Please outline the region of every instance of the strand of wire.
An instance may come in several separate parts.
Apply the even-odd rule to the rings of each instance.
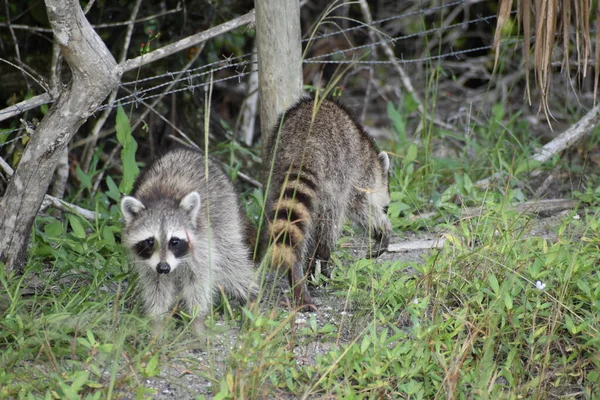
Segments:
[[[461,55],[484,50],[490,50],[492,46],[488,45],[475,48],[449,52],[443,54],[415,59],[401,60],[403,59],[381,61],[373,60],[359,60],[355,59],[343,60],[321,60],[305,61],[305,63],[332,64],[391,64],[396,63],[405,64],[423,62],[453,57],[457,57]],[[202,82],[202,83],[191,85],[187,85],[183,87],[169,91],[149,96],[144,96],[145,93],[157,89],[153,88],[122,97],[115,102],[123,106],[131,104],[137,103],[142,99],[147,100],[180,92],[187,90],[193,90],[200,87],[204,87],[210,84],[210,82]],[[213,81],[213,84],[216,83],[234,79],[240,79],[245,76],[257,71],[254,67],[251,71],[241,72],[233,76],[223,78]],[[522,41],[522,39],[511,39],[503,42],[503,45],[510,45]],[[109,105],[103,105],[98,110],[106,109]],[[131,98],[133,100],[124,101]]]
[[[132,94],[123,97],[118,100],[125,100],[129,98],[138,97],[146,93],[157,90],[165,86],[172,84],[173,82],[177,83],[186,81],[191,83],[194,79],[214,73],[224,69],[229,68],[244,66],[255,64],[250,60],[242,62],[236,64],[226,65],[208,71],[195,74],[186,74],[182,77],[174,80],[167,81],[157,85],[147,88],[141,90],[137,90]],[[187,85],[187,87],[191,87],[194,85]]]
[[[147,100],[189,90],[194,90],[197,88],[203,87],[211,85],[211,82],[203,82],[198,84],[192,85],[187,85],[183,87],[166,92],[148,96],[140,96],[134,92],[135,99],[125,102],[121,102],[121,100],[127,98],[131,98],[131,95],[126,96],[119,99],[115,100],[115,103],[111,106],[107,104],[101,106],[97,108],[97,111],[101,111],[108,108],[114,108],[120,106],[126,106],[132,104],[136,104],[140,102],[140,100]],[[240,72],[235,75],[215,80],[212,80],[212,85],[213,84],[234,79],[240,79],[247,75],[248,75],[257,71],[257,69],[253,69],[246,72]]]
[[[313,40],[324,38],[341,34],[351,31],[358,30],[363,28],[367,28],[382,24],[389,21],[401,19],[409,17],[416,15],[421,15],[425,16],[445,8],[451,7],[467,3],[467,0],[460,0],[452,3],[445,4],[438,6],[430,8],[425,9],[421,9],[403,14],[389,17],[373,21],[367,24],[368,23],[361,24],[341,30],[333,32],[318,35],[312,38],[303,39],[302,42],[307,42]]]
[[[221,64],[221,68],[216,69],[212,69],[212,71],[216,71],[223,68],[235,66],[240,65],[232,62],[235,61],[246,58],[250,58],[254,53],[248,53],[243,55],[234,57],[227,57],[223,60],[219,60],[214,62],[190,69],[186,72],[191,73],[207,69],[217,65]],[[159,79],[167,77],[172,77],[181,71],[175,72],[169,72],[162,74],[149,77],[143,78],[133,81],[123,82],[120,86],[129,86],[134,85],[152,80]]]
[[[454,28],[460,26],[480,22],[487,22],[488,20],[495,19],[496,15],[483,17],[477,19],[449,25],[445,27],[434,28],[421,32],[406,35],[384,40],[377,42],[354,47],[347,49],[338,50],[334,52],[313,57],[304,61],[311,61],[319,59],[342,54],[387,43],[395,43],[401,40],[409,39],[414,37],[426,35],[432,33],[439,33],[445,30]]]
[[[316,36],[311,39],[303,39],[302,42],[307,42],[311,40],[315,40],[329,37],[364,28],[378,25],[389,21],[406,18],[416,15],[428,15],[442,9],[466,3],[466,0],[460,0],[454,2],[426,9],[422,9],[403,14],[376,20],[368,24],[361,24],[341,30],[333,32],[321,34]],[[192,73],[198,71],[207,69],[213,66],[225,63],[228,66],[234,66],[233,61],[251,57],[255,53],[249,53],[234,57],[228,57],[223,60],[220,60],[191,69],[188,72]],[[162,74],[122,83],[122,86],[129,86],[148,81],[173,76],[179,72],[167,72]],[[405,38],[426,34],[428,32],[421,32]],[[435,28],[438,31],[451,28],[449,27]],[[477,19],[472,22],[478,22],[483,19]],[[462,24],[451,25],[451,27]],[[399,40],[404,38],[397,38]],[[330,54],[324,56],[332,55]]]
[[[377,42],[345,49],[314,57],[304,60],[304,63],[321,64],[348,64],[352,63],[363,64],[388,64],[396,62],[404,64],[413,63],[461,55],[483,50],[490,49],[492,46],[483,46],[476,48],[457,51],[439,55],[416,59],[391,61],[365,60],[358,60],[354,59],[344,60],[319,60],[321,59],[362,49],[371,48],[385,44],[390,41],[385,40]],[[237,63],[231,63],[228,59],[225,64],[212,70],[195,74],[188,73],[174,82],[181,82],[186,81],[190,82],[194,79],[228,68],[237,68],[243,66],[253,65],[253,61],[244,61]],[[495,16],[488,16],[465,22],[454,24],[447,27],[437,28],[433,28],[424,32],[407,35],[392,39],[393,42],[404,40],[420,35],[435,33],[458,26],[469,23],[483,22],[495,18]],[[146,93],[154,91],[171,84],[173,80],[168,81],[136,92],[119,99],[121,101],[142,96]],[[196,68],[188,72],[201,70],[205,68]],[[150,80],[150,78],[137,81],[137,83]],[[216,65],[224,61],[220,61],[207,66]],[[245,57],[243,56],[235,57],[236,60]],[[168,73],[167,76],[173,76],[173,73]],[[128,82],[129,86],[133,82]]]

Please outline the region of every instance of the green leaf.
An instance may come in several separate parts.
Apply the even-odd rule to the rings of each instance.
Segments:
[[[120,191],[127,194],[132,190],[134,181],[139,173],[139,169],[135,160],[135,156],[137,149],[137,144],[131,133],[131,129],[129,121],[122,107],[120,105],[117,110],[116,123],[117,139],[122,146],[121,157],[123,168],[123,178],[119,186]]]
[[[102,237],[105,244],[111,246],[115,246],[116,244],[115,238],[111,228],[105,225],[102,229]]]
[[[407,165],[413,162],[417,157],[417,148],[416,144],[412,143],[408,148],[407,153],[403,161],[403,165]]]
[[[77,216],[70,214],[68,216],[69,223],[73,232],[73,235],[78,238],[82,239],[86,238],[86,233],[84,228],[80,220]]]
[[[61,221],[55,221],[53,222],[48,224],[44,226],[44,231],[48,236],[53,237],[60,237],[64,232],[64,230],[63,225]]]
[[[75,373],[75,376],[72,384],[71,387],[75,392],[79,392],[88,379],[89,375],[89,371],[87,371],[80,370]]]
[[[511,296],[509,292],[505,290],[504,295],[504,300],[507,310],[512,310],[513,308],[513,301]]]
[[[371,343],[369,336],[365,336],[361,344],[360,351],[363,355]]]
[[[406,125],[403,117],[398,111],[395,107],[392,102],[388,102],[387,106],[387,110],[388,116],[392,122],[401,144],[406,141]]]
[[[113,177],[107,176],[106,181],[106,185],[107,183],[108,191],[107,190],[106,194],[108,197],[116,202],[119,202],[121,197],[121,193],[120,193],[119,189],[112,178]]]
[[[76,168],[76,173],[83,187],[89,190],[91,190],[92,186],[92,181],[91,176],[86,174],[78,165]]]
[[[158,370],[158,353],[155,353],[150,359],[147,364],[144,370],[146,376],[148,377],[152,377],[157,375],[159,371]]]
[[[473,184],[471,179],[470,178],[466,173],[463,177],[464,178],[464,182],[463,184],[465,189],[467,193],[472,193],[473,188]]]
[[[495,294],[498,295],[499,293],[499,284],[497,279],[494,274],[490,274],[488,279],[491,287]]]

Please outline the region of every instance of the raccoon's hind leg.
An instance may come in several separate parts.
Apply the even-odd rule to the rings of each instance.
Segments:
[[[321,273],[329,279],[331,276],[330,257],[336,242],[332,240],[331,226],[324,223],[319,223],[315,237],[313,250],[309,252],[310,258],[308,262],[308,272],[307,276],[314,275],[318,272],[316,268],[318,262],[319,268]]]

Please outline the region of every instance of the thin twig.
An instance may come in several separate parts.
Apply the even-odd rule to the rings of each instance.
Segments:
[[[64,212],[68,212],[79,215],[90,221],[94,221],[98,219],[97,213],[66,202],[53,196],[49,195],[45,195],[44,199],[40,208],[40,212],[42,212],[49,207],[53,207],[60,210]]]
[[[5,0],[5,6],[6,18],[8,22],[8,27],[14,44],[15,50],[15,54],[19,65],[23,65],[21,57],[17,38],[15,34],[14,30],[10,24],[10,12],[9,7],[8,0]],[[24,70],[25,69],[19,68],[23,75],[24,80],[27,87],[27,91],[31,91],[31,87],[27,78],[28,73],[27,75]]]
[[[413,87],[411,79],[406,73],[398,61],[387,39],[378,30],[375,34],[379,37],[385,53],[400,76],[403,86],[411,95],[418,106],[418,109],[421,114],[436,125],[447,130],[454,131],[452,126],[429,115],[426,111],[418,94]],[[368,25],[372,23],[373,19],[368,5],[365,0],[357,0],[361,6],[361,10],[365,19],[365,23]]]
[[[0,61],[10,65],[15,68],[21,71],[21,72],[24,76],[29,90],[31,89],[28,82],[26,78],[26,76],[28,76],[37,83],[40,87],[46,91],[48,91],[48,86],[41,80],[33,76],[33,74],[25,70],[25,64],[23,64],[19,59],[19,65],[13,63],[5,59],[1,58],[0,57]]]
[[[149,16],[138,19],[133,21],[134,24],[151,20],[167,15],[178,12],[182,11],[181,3],[179,1],[177,8],[169,10]],[[128,25],[131,21],[123,21],[125,22],[120,22],[100,24],[94,25],[92,26],[96,29],[115,27],[126,25]]]
[[[52,29],[34,26],[19,24],[0,23],[0,27],[12,27],[13,29],[26,30],[36,32],[52,33]],[[138,19],[132,22],[136,23],[144,22],[174,13],[182,11],[181,5],[178,5],[177,8],[169,10],[159,13]],[[116,27],[127,25],[131,22],[129,21],[125,21],[119,22],[91,25],[96,29],[100,29]],[[93,4],[95,1],[90,1],[89,5]],[[86,8],[87,11],[87,5]]]
[[[578,206],[579,202],[575,200],[565,199],[546,199],[542,200],[536,200],[519,203],[515,203],[509,206],[509,210],[524,214],[538,214],[544,216],[551,216],[563,211],[573,209]],[[469,207],[461,210],[460,218],[470,218],[482,215],[485,210],[481,207]],[[412,217],[410,221],[416,221],[435,217],[440,214],[437,212],[430,212],[426,213],[421,213]]]
[[[86,6],[84,10],[83,9],[84,15],[88,15],[87,14],[95,3],[96,0],[89,0]]]
[[[176,42],[165,46],[146,54],[126,61],[118,65],[124,72],[130,71],[176,53],[186,48],[191,47],[221,34],[245,25],[251,24],[255,22],[255,12],[253,10],[244,15],[197,34],[187,37]]]
[[[55,197],[46,194],[40,208],[40,212],[44,210],[50,206],[52,206],[63,211],[69,212],[73,213],[78,214],[87,219],[93,221],[97,219],[98,215],[94,212],[69,203]],[[14,174],[14,170],[10,166],[4,159],[0,157],[0,167],[8,176],[12,176]]]

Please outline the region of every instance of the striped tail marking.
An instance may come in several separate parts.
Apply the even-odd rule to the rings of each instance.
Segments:
[[[270,235],[273,243],[271,259],[271,265],[278,267],[283,267],[288,270],[292,268],[301,256],[307,228],[311,222],[311,209],[317,186],[314,182],[314,175],[305,168],[296,172],[289,172],[282,182],[281,194],[278,202],[274,204],[271,213]]]

